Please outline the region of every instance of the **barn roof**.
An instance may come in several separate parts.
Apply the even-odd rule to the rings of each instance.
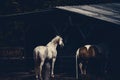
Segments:
[[[56,7],[56,8],[69,11],[72,12],[73,12],[84,15],[95,18],[106,21],[113,23],[118,24],[120,25],[120,3],[107,3],[105,4],[96,4],[86,5],[72,6],[60,6]]]

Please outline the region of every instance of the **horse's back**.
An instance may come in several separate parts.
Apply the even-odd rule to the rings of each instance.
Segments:
[[[39,55],[39,59],[40,58],[46,57],[47,53],[47,47],[45,46],[38,46],[34,48],[34,53],[33,53],[35,57],[36,55],[36,59]]]
[[[79,57],[86,58],[94,57],[95,55],[95,50],[93,46],[91,45],[86,45],[84,46],[79,48],[78,51],[79,49],[78,53]]]

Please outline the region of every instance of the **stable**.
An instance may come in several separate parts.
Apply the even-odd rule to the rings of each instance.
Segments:
[[[26,65],[31,65],[28,67],[31,69],[30,67],[33,67],[33,61],[32,63],[33,57],[33,50],[35,46],[42,45],[46,45],[53,37],[57,35],[61,35],[63,38],[65,45],[65,46],[62,50],[59,46],[58,49],[58,57],[56,62],[55,73],[66,73],[74,76],[75,78],[75,56],[77,48],[85,44],[99,44],[106,48],[107,45],[106,51],[110,52],[106,55],[108,58],[108,63],[107,67],[108,74],[112,75],[112,74],[116,75],[118,71],[119,66],[117,61],[118,61],[120,55],[119,55],[120,36],[119,38],[120,30],[120,14],[119,3],[111,3],[109,4],[104,4],[90,5],[70,6],[59,6],[54,8],[38,11],[23,13],[10,15],[0,16],[0,26],[4,27],[0,30],[0,31],[4,33],[9,32],[9,37],[4,37],[2,40],[3,45],[1,45],[0,44],[1,47],[6,46],[5,44],[7,44],[7,46],[21,46],[24,48],[25,52],[24,56],[27,61]]]

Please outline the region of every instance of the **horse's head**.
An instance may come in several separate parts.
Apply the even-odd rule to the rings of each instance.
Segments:
[[[60,46],[64,46],[63,40],[61,36],[56,36],[55,40],[56,38],[56,44],[57,42]]]

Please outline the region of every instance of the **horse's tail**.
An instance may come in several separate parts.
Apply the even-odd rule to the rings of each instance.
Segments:
[[[37,57],[35,56],[37,56],[36,53],[35,48],[33,51],[33,58],[35,61]]]
[[[75,55],[76,61],[76,79],[78,79],[78,60],[79,52],[79,48],[76,52],[76,57]]]
[[[38,54],[34,48],[33,53],[33,58],[35,63],[38,62],[39,55]]]

